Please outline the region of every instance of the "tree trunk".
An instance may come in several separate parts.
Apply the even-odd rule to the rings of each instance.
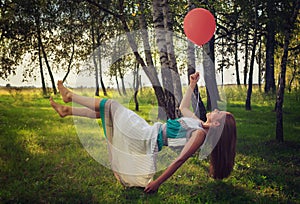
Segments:
[[[44,47],[42,43],[42,41],[40,38],[42,52],[43,54],[43,58],[44,56],[45,61],[48,71],[51,81],[53,90],[53,92],[56,96],[57,92],[57,91],[53,75],[48,61],[46,52],[45,51]],[[41,39],[41,36],[40,37]]]
[[[292,88],[292,84],[296,76],[297,68],[297,56],[295,53],[294,57],[293,66],[293,70],[292,77],[289,82],[288,89],[289,92],[291,92]]]
[[[257,59],[258,67],[258,84],[260,92],[261,90],[261,84],[262,78],[261,80],[262,74],[262,61],[261,63],[262,59],[262,41],[261,36],[260,34],[259,41],[259,51]]]
[[[175,110],[176,110],[175,106],[175,102],[174,91],[172,73],[171,74],[170,63],[168,57],[168,52],[166,44],[166,31],[164,28],[164,19],[162,7],[162,2],[159,0],[153,0],[153,19],[156,36],[156,39],[159,53],[160,57],[161,70],[162,80],[164,88],[165,97],[166,105],[166,111],[167,117],[172,119],[176,118]]]
[[[147,26],[143,13],[141,11],[141,15],[139,15],[139,22],[142,34],[142,38],[144,47],[144,50],[147,66],[145,65],[143,60],[141,59],[139,63],[141,64],[144,71],[151,82],[153,88],[158,102],[158,118],[162,120],[166,120],[166,111],[165,96],[162,87],[158,78],[158,75],[154,65],[151,53],[151,49],[150,47]],[[143,9],[143,3],[141,0],[140,5],[142,11]]]
[[[235,60],[235,70],[237,85],[240,85],[241,84],[240,81],[239,67],[239,63],[238,52],[239,54],[238,45],[238,39],[239,33],[237,29],[235,29],[234,38],[234,44],[235,54],[234,52]],[[238,17],[238,13],[236,3],[234,6],[234,9],[236,21],[237,23]]]
[[[171,71],[173,82],[175,101],[175,103],[176,111],[179,107],[180,103],[182,99],[182,89],[180,77],[178,72],[177,63],[174,50],[173,35],[173,20],[171,11],[169,5],[168,0],[163,0],[163,6],[162,4],[163,9],[164,21],[164,27],[166,31],[165,35],[166,35],[167,50],[169,62],[169,67]],[[177,115],[174,117],[178,117],[177,113],[174,113]]]
[[[92,38],[93,55],[93,57],[92,55],[95,71],[95,83],[96,87],[95,92],[95,96],[99,96],[99,84],[98,80],[99,82],[98,75],[98,67],[96,57],[97,53],[95,39],[95,30],[94,26],[95,27],[93,18],[92,19],[91,27],[92,26],[91,30]]]
[[[35,18],[37,33],[38,45],[38,49],[39,63],[41,76],[42,88],[44,97],[45,96],[47,95],[47,90],[46,88],[44,74],[42,62],[42,55],[41,51],[42,47],[41,35],[40,24],[40,15],[39,11],[35,11],[37,12]]]
[[[217,101],[221,99],[220,98],[217,86],[215,69],[214,58],[213,50],[211,48],[213,47],[209,44],[213,43],[213,39],[207,43],[203,46],[203,60],[204,74],[204,78],[206,86],[207,96],[207,110],[213,110],[218,108],[218,106]]]
[[[107,92],[106,88],[104,84],[102,72],[102,56],[101,43],[100,38],[101,40],[101,34],[99,32],[99,28],[97,28],[97,43],[98,47],[97,52],[99,67],[99,75],[100,83],[102,90],[104,96],[107,96]]]
[[[286,74],[286,67],[288,55],[288,51],[290,39],[293,29],[297,17],[298,11],[299,13],[300,1],[298,0],[295,3],[294,7],[294,11],[290,19],[288,20],[287,27],[285,30],[284,36],[285,38],[284,43],[282,60],[281,61],[280,84],[277,95],[276,106],[276,140],[279,142],[283,142],[284,140],[283,125],[283,115],[282,110],[284,99],[285,80]]]
[[[118,92],[121,97],[122,95],[119,85],[117,74],[115,74],[115,79],[117,87]]]
[[[141,75],[139,75],[139,84],[141,95],[143,92],[143,88],[142,84]]]
[[[274,63],[275,43],[275,24],[274,20],[275,18],[274,13],[274,9],[275,5],[273,0],[268,0],[267,3],[267,7],[266,12],[267,10],[268,21],[266,27],[266,64],[265,83],[265,93],[269,93],[271,90],[274,94],[276,89],[275,83],[274,70]]]
[[[248,50],[249,38],[248,33],[249,29],[247,27],[246,35],[245,50],[245,57],[244,61],[245,59],[244,74],[244,84],[246,87],[247,81],[248,65],[248,54],[249,54]]]
[[[70,59],[68,65],[67,72],[63,78],[62,82],[63,81],[64,82],[68,76],[70,72],[73,59],[75,51],[75,43],[73,40],[72,45],[72,51]]]
[[[42,88],[44,97],[45,96],[47,95],[47,91],[45,83],[44,75],[43,70],[42,62],[41,49],[40,40],[38,40],[38,49],[39,63],[41,76]]]
[[[221,83],[223,87],[224,85],[224,67],[226,66],[225,63],[225,58],[224,54],[225,52],[224,50],[225,46],[224,42],[224,38],[222,38],[221,41],[221,48],[222,58],[220,66],[220,68],[218,68],[218,71],[221,72]]]
[[[257,10],[257,4],[255,0],[255,26],[253,42],[251,57],[249,74],[248,87],[247,93],[246,102],[245,106],[246,110],[251,110],[251,99],[252,91],[253,77],[254,61],[255,57],[255,53],[257,41],[257,29],[258,25]]]
[[[122,91],[123,95],[127,95],[125,87],[124,78],[124,76],[121,70],[121,65],[122,61],[117,62],[119,63],[117,67],[117,70],[120,76],[122,85]]]
[[[147,64],[147,66],[143,59],[140,55],[137,49],[137,45],[130,32],[129,28],[125,19],[124,16],[118,16],[122,24],[132,51],[137,61],[142,67],[145,73],[149,79],[151,83],[155,93],[158,103],[158,119],[165,120],[166,120],[166,108],[165,97],[164,92],[158,78],[157,72],[154,66],[152,58],[151,53],[149,42],[149,39],[147,31],[147,25],[143,15],[143,11],[142,7],[144,2],[140,0],[141,15],[139,15],[139,21],[141,29],[144,48]],[[95,4],[101,9],[103,8],[99,5]]]
[[[234,52],[235,58],[235,70],[237,85],[240,85],[241,83],[240,81],[239,68],[238,51],[239,53],[238,49],[238,45],[237,38],[238,34],[235,34],[235,47],[234,45],[235,49],[235,54]]]
[[[134,94],[135,110],[138,111],[139,111],[139,103],[137,98],[139,87],[140,82],[139,81],[139,65],[137,62],[135,65],[134,76],[134,80],[133,84],[134,88]]]
[[[114,13],[107,9],[101,6],[101,4],[95,2],[90,0],[84,0],[87,2],[99,8],[99,10],[103,11],[119,19],[121,23],[126,34],[127,38],[128,41],[132,51],[137,61],[142,67],[145,73],[149,79],[151,83],[155,93],[158,103],[158,119],[165,120],[166,118],[165,112],[167,112],[166,108],[165,97],[164,92],[158,78],[157,73],[154,66],[153,67],[153,63],[149,65],[148,62],[153,60],[149,60],[151,57],[151,50],[146,48],[145,44],[148,44],[148,48],[150,48],[149,44],[148,35],[145,31],[146,30],[147,30],[147,26],[143,27],[143,25],[141,25],[142,29],[146,29],[142,31],[143,34],[147,34],[142,36],[145,49],[145,53],[148,66],[147,66],[137,49],[137,45],[130,31],[129,27],[125,18],[123,14],[122,15],[123,8],[119,8],[120,13]],[[140,10],[142,15],[139,15],[140,22],[143,15],[143,11],[142,6],[140,6],[142,10]],[[143,1],[139,1],[140,5],[142,5],[143,5]],[[119,6],[122,7],[122,5]]]

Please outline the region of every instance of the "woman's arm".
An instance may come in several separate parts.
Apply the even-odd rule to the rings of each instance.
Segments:
[[[195,88],[199,79],[199,72],[193,73],[195,74],[190,75],[190,83],[184,95],[179,108],[184,117],[195,117],[194,113],[190,110],[190,104],[192,95]]]
[[[156,192],[161,184],[166,181],[169,177],[173,175],[180,166],[190,157],[191,157],[202,144],[205,138],[205,132],[201,130],[197,130],[193,132],[191,137],[184,147],[181,153],[177,159],[171,163],[171,165],[155,180],[151,182],[145,187],[144,191],[147,193]]]

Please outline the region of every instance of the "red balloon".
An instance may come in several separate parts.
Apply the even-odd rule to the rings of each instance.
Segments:
[[[183,25],[185,34],[189,40],[198,45],[201,46],[206,43],[211,39],[214,34],[216,26],[215,19],[213,15],[208,10],[201,8],[196,8],[188,12],[184,19]]]

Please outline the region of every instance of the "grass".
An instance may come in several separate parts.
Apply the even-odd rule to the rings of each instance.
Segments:
[[[245,111],[244,104],[246,88],[226,87],[227,110],[233,113],[236,117],[238,133],[237,154],[234,170],[230,177],[221,181],[215,181],[207,176],[208,161],[199,161],[196,156],[190,159],[167,181],[160,188],[158,193],[150,195],[144,194],[142,189],[136,188],[125,188],[116,181],[112,172],[95,161],[84,149],[78,137],[72,117],[62,119],[50,108],[48,100],[41,95],[40,89],[14,90],[0,89],[0,202],[5,203],[300,203],[300,151],[300,113],[299,92],[286,93],[284,109],[284,143],[275,143],[275,126],[274,97],[265,95],[254,89],[252,100],[252,111]],[[151,121],[152,113],[155,106],[152,96],[146,90],[140,98],[141,108],[139,114]],[[130,99],[123,102],[128,104],[129,108],[133,107]],[[59,96],[54,96],[57,101],[62,102]],[[162,172],[158,172],[157,176]]]

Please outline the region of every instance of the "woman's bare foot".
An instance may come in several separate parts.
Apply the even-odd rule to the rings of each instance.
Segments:
[[[63,83],[60,79],[57,84],[59,91],[61,94],[64,102],[67,103],[72,101],[72,92],[68,90],[68,89],[64,87]]]
[[[51,105],[60,116],[60,117],[64,117],[72,114],[72,112],[71,107],[67,106],[65,106],[58,104],[55,102],[54,101],[52,97],[50,97],[50,103]]]

